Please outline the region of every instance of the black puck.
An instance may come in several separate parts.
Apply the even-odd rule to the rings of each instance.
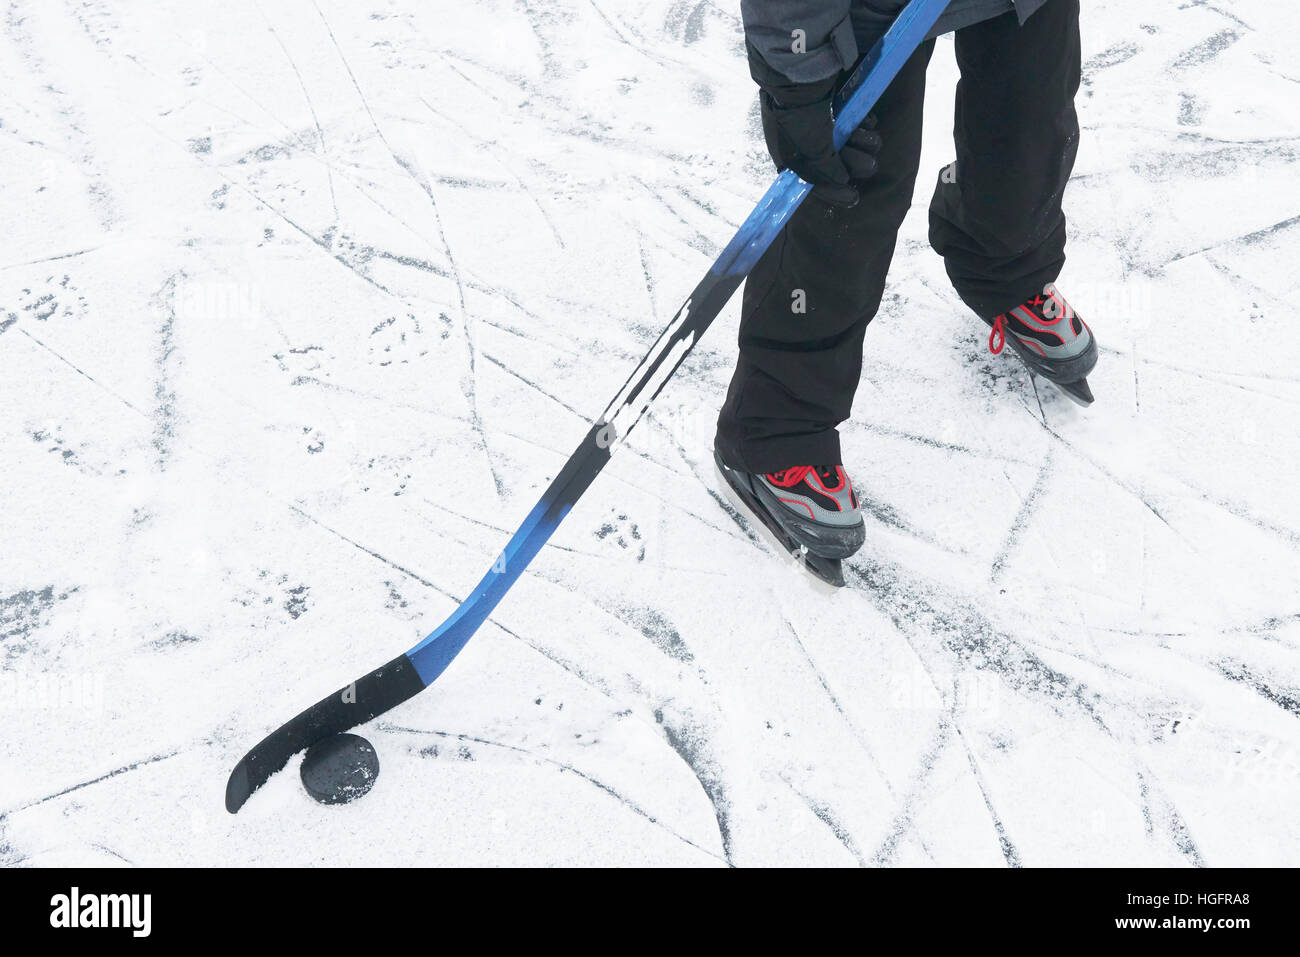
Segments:
[[[301,779],[306,790],[316,800],[325,804],[341,804],[350,802],[366,794],[372,787],[379,773],[379,763],[376,751],[369,741],[355,734],[343,733],[331,736],[312,745],[306,752],[301,768]]]

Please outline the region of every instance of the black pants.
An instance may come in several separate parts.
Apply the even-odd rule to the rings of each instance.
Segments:
[[[862,184],[861,202],[846,210],[809,197],[752,271],[744,290],[737,365],[719,421],[716,447],[728,464],[755,472],[842,462],[836,425],[848,418],[860,375],[865,329],[879,307],[899,228],[911,203],[919,164],[926,69],[934,48],[934,40],[919,48],[874,107],[883,139],[879,174]],[[1073,102],[1080,81],[1079,0],[1051,0],[1021,25],[1012,13],[955,32],[955,49],[961,77],[957,87],[954,131],[957,159],[954,169],[940,172],[929,211],[931,245],[942,256],[957,293],[978,316],[989,319],[1028,299],[1057,278],[1064,262],[1066,227],[1060,202],[1074,163],[1079,133]]]

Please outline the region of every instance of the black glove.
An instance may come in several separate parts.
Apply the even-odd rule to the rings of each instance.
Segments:
[[[880,134],[875,131],[876,117],[869,115],[837,154],[834,150],[832,100],[843,79],[842,75],[811,83],[794,83],[767,67],[750,47],[751,72],[761,88],[760,99],[763,129],[768,149],[779,170],[791,169],[806,181],[815,185],[814,194],[831,205],[854,206],[860,197],[854,183],[865,180],[878,172],[877,156],[883,143]]]

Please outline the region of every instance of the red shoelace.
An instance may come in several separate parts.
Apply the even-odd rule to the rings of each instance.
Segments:
[[[801,466],[782,470],[772,473],[767,473],[766,477],[775,485],[785,488],[790,488],[804,481],[809,472],[814,471],[812,466]]]
[[[1000,354],[1005,344],[1005,315],[1001,314],[994,318],[989,338],[989,349],[992,354]]]

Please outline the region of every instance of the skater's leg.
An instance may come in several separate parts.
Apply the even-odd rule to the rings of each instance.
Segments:
[[[981,318],[990,319],[1043,292],[1044,286],[1058,277],[1065,259],[1066,224],[1061,203],[1077,152],[1079,129],[1073,101],[1080,81],[1079,0],[1050,0],[1022,25],[1012,13],[955,32],[955,49],[961,76],[957,89],[954,134],[957,156],[955,171],[941,172],[930,210],[930,242],[945,259],[946,269],[959,295]]]
[[[878,309],[898,229],[911,201],[919,161],[925,72],[934,44],[925,42],[903,68],[874,108],[883,140],[878,174],[860,184],[861,199],[853,208],[835,207],[810,196],[752,270],[744,290],[739,340],[740,356],[719,421],[716,448],[729,465],[753,472],[768,472],[799,465],[841,462],[837,425],[848,417],[860,374],[864,330]]]

